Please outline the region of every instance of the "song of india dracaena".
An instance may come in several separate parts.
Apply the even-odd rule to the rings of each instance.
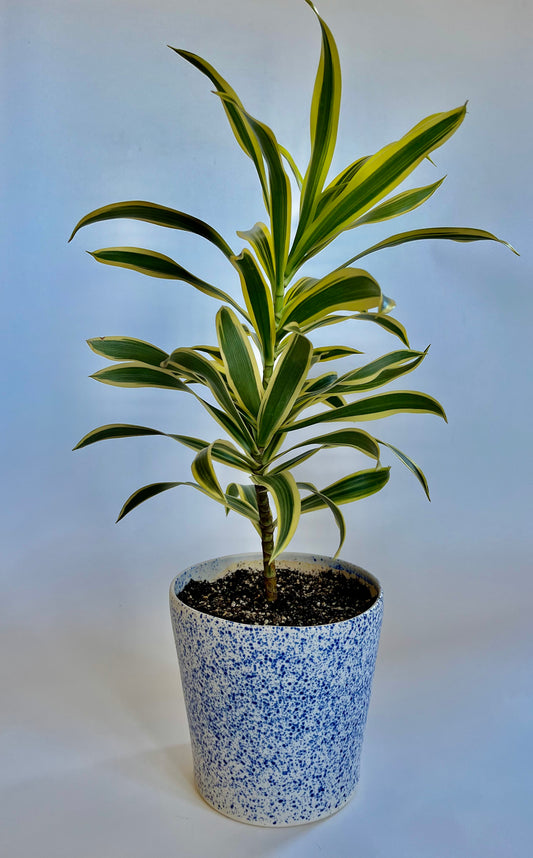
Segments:
[[[237,235],[247,246],[229,244],[215,228],[191,214],[145,201],[126,201],[104,206],[83,217],[74,229],[116,218],[131,218],[194,234],[216,246],[224,264],[234,268],[237,299],[192,273],[164,254],[140,247],[106,247],[90,254],[99,262],[186,283],[220,302],[215,322],[216,340],[213,345],[180,346],[169,352],[145,341],[125,336],[106,336],[88,340],[93,351],[114,363],[91,376],[102,382],[120,387],[158,387],[193,396],[218,425],[214,441],[131,424],[111,424],[94,429],[79,442],[76,449],[104,439],[163,434],[193,450],[192,480],[160,482],[139,488],[124,504],[119,519],[149,498],[178,486],[192,487],[251,522],[262,544],[266,599],[276,600],[276,558],[288,547],[302,514],[329,508],[341,533],[337,553],[345,540],[345,523],[340,507],[380,491],[388,482],[390,468],[381,463],[382,448],[392,451],[412,472],[429,498],[427,481],[419,465],[388,441],[355,425],[406,412],[446,416],[442,406],[429,394],[411,390],[374,391],[413,371],[425,358],[428,350],[411,347],[404,325],[391,313],[396,305],[367,270],[354,266],[364,257],[412,241],[443,239],[464,242],[501,239],[481,229],[435,226],[396,233],[362,250],[325,275],[322,264],[301,269],[344,231],[402,216],[426,202],[444,182],[442,176],[429,185],[394,192],[422,162],[453,135],[465,118],[466,105],[430,115],[375,153],[358,157],[337,175],[329,176],[336,141],[341,95],[341,73],[337,48],[331,32],[310,1],[306,1],[316,14],[321,31],[322,47],[310,108],[310,160],[302,172],[272,129],[248,112],[230,84],[204,59],[183,49],[171,48],[208,78],[240,147],[251,160],[260,182],[266,217]],[[334,447],[350,448],[350,469],[353,450],[370,460],[369,465],[320,488],[293,475],[293,468],[316,454]],[[364,363],[361,350],[349,345],[314,346],[313,332],[325,326],[335,332],[346,329],[342,339],[360,344],[356,335],[364,330],[354,321],[377,325],[398,342],[388,353]],[[241,478],[223,487],[216,472],[216,462],[237,470]],[[299,215],[293,225],[293,195],[299,195]],[[331,361],[346,368],[342,373],[322,368]],[[298,430],[310,427],[317,433],[303,439]],[[353,232],[353,246],[358,249],[360,232]]]

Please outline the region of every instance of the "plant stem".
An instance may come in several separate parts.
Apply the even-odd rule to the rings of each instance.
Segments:
[[[266,597],[269,602],[274,602],[277,597],[276,574],[275,564],[271,559],[273,548],[273,521],[269,503],[267,490],[264,486],[256,485],[256,494],[258,506],[263,558],[263,568]]]
[[[274,361],[272,358],[272,361],[265,363],[263,371],[263,377],[262,381],[264,390],[267,387],[273,372],[273,367]]]

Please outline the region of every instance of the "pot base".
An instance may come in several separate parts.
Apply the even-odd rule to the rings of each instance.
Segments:
[[[265,828],[295,828],[310,824],[314,822],[319,822],[335,815],[345,808],[355,797],[357,791],[357,787],[348,798],[337,807],[311,819],[305,819],[300,821],[286,822],[280,822],[276,821],[268,822],[261,822],[238,816],[232,815],[225,811],[220,809],[203,795],[197,783],[195,781],[195,788],[198,795],[209,808],[234,821],[254,827]]]

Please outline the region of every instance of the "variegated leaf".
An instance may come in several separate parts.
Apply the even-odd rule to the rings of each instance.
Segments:
[[[386,484],[389,478],[390,468],[376,468],[360,471],[349,475],[321,490],[321,494],[326,496],[335,503],[340,505],[358,500],[380,491]],[[312,495],[302,500],[301,508],[302,513],[325,508],[327,506],[326,502],[316,495]]]
[[[110,360],[121,361],[135,361],[159,367],[168,357],[168,353],[146,341],[122,336],[107,336],[88,339],[86,344],[97,354]]]
[[[283,424],[295,402],[306,379],[311,360],[312,349],[311,342],[297,334],[291,334],[286,349],[277,362],[271,379],[266,389],[258,415],[257,444],[259,448],[266,447],[279,427]]]
[[[395,391],[364,398],[337,409],[321,413],[283,426],[283,431],[287,432],[325,422],[374,420],[395,414],[406,413],[430,413],[446,419],[445,413],[441,405],[432,397],[416,391]]]
[[[271,560],[274,561],[285,549],[294,535],[298,524],[300,513],[300,497],[295,480],[289,472],[284,472],[273,475],[253,475],[254,482],[267,488],[273,497],[277,514],[277,527],[276,538]]]
[[[105,264],[133,270],[139,273],[156,278],[179,280],[190,284],[203,293],[218,300],[231,305],[236,309],[249,321],[246,311],[226,293],[196,276],[165,255],[146,249],[134,247],[114,247],[110,248],[102,248],[89,254],[99,262]]]
[[[227,380],[239,404],[255,419],[259,410],[263,388],[256,361],[248,338],[235,314],[228,307],[222,307],[217,314],[216,325],[220,351],[223,359]]]
[[[233,255],[233,251],[219,233],[202,220],[177,210],[145,201],[125,201],[104,206],[89,213],[80,220],[75,227],[69,239],[70,242],[78,230],[85,226],[98,222],[121,218],[138,220],[162,226],[190,232],[207,239],[222,251],[228,258]]]
[[[311,496],[315,496],[322,503],[329,508],[332,513],[338,528],[340,537],[338,547],[333,557],[337,557],[345,540],[346,531],[346,527],[343,515],[335,502],[326,495],[318,490],[313,484],[306,482],[298,482],[297,485],[300,490],[305,490],[311,492]]]

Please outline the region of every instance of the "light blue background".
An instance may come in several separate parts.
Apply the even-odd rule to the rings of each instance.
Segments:
[[[386,490],[345,510],[349,531],[342,556],[376,573],[386,590],[385,622],[363,763],[363,794],[349,809],[322,826],[285,834],[244,829],[207,811],[184,778],[189,762],[166,604],[166,584],[181,568],[208,557],[258,549],[252,527],[193,492],[177,490],[150,502],[115,527],[113,522],[125,497],[145,482],[188,479],[191,454],[166,438],[110,442],[72,454],[70,449],[91,427],[125,421],[214,439],[219,433],[194,403],[170,392],[117,390],[86,378],[103,364],[83,343],[90,336],[123,334],[151,341],[165,348],[213,341],[215,303],[187,286],[98,265],[82,251],[122,244],[152,247],[235,295],[238,288],[230,265],[201,239],[128,221],[91,226],[66,243],[75,221],[95,207],[123,199],[148,199],[203,217],[239,248],[235,232],[265,217],[252,165],[235,143],[208,81],[164,46],[167,42],[203,54],[229,79],[250,111],[271,125],[302,166],[308,156],[308,109],[320,43],[316,20],[302,1],[198,0],[196,7],[178,0],[6,0],[2,14],[3,173],[3,406],[2,625],[5,806],[11,822],[1,835],[11,858],[38,850],[41,855],[162,855],[201,856],[216,843],[219,855],[298,855],[425,856],[525,856],[532,835],[528,812],[531,692],[528,658],[531,653],[531,370],[531,7],[524,2],[323,1],[320,8],[339,44],[345,89],[334,170],[398,137],[425,115],[469,101],[467,118],[455,136],[405,186],[417,186],[449,176],[428,204],[402,219],[344,234],[308,272],[319,274],[390,233],[432,224],[490,229],[520,250],[520,259],[498,244],[419,243],[383,252],[362,262],[395,300],[414,347],[432,346],[423,368],[395,386],[425,390],[445,404],[450,425],[429,416],[397,416],[368,427],[412,456],[428,474],[433,499],[429,505],[416,481],[396,461]],[[330,328],[316,341],[355,344],[373,357],[395,348],[395,340],[355,325]],[[326,514],[305,517],[291,550],[334,552],[336,529]],[[363,464],[331,451],[296,473],[322,485]]]

